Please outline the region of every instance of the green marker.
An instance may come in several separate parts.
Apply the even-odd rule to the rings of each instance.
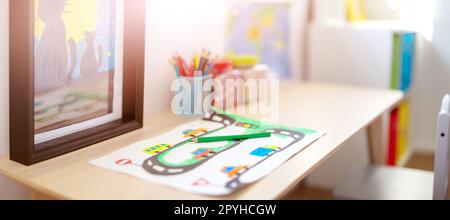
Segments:
[[[268,132],[264,132],[266,133],[260,133],[244,135],[227,136],[209,137],[201,137],[193,139],[192,140],[193,142],[198,143],[218,142],[223,141],[229,141],[242,140],[249,139],[262,138],[271,137],[272,133]]]

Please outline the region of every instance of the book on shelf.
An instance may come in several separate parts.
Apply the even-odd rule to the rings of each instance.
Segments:
[[[391,80],[391,89],[395,89],[400,90],[406,93],[410,90],[412,81],[414,66],[415,40],[415,33],[407,32],[394,33],[394,38]],[[410,111],[409,100],[407,99],[391,112],[390,119],[388,152],[388,165],[398,165],[408,153],[409,137]]]

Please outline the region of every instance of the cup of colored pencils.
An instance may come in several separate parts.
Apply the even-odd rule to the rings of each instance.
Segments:
[[[219,59],[217,55],[212,55],[211,51],[205,49],[200,52],[193,55],[189,63],[177,52],[169,59],[169,63],[174,69],[177,78],[184,77],[196,77],[195,73],[201,72],[203,77],[209,77],[216,78],[232,69],[232,61],[225,59]]]
[[[204,109],[204,103],[214,103],[214,99],[213,95],[214,89],[213,83],[206,83],[207,80],[213,79],[221,74],[220,69],[216,68],[217,55],[213,55],[209,50],[202,50],[201,52],[193,55],[188,63],[178,52],[174,53],[173,57],[169,59],[169,63],[174,69],[177,78],[182,80],[183,83],[181,91],[178,93],[183,93],[183,100],[189,100],[189,104],[183,104],[181,108],[175,111],[181,115],[199,117],[204,115],[204,114],[211,109]],[[204,88],[211,85],[210,89]]]

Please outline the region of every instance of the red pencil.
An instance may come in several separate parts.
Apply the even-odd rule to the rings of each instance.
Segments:
[[[185,76],[190,76],[190,71],[188,66],[185,61],[181,56],[180,58],[180,61],[182,66],[183,66],[184,71],[185,69]]]
[[[189,71],[189,75],[190,77],[194,76],[195,68],[195,61],[193,60],[192,59]]]
[[[175,57],[177,58],[177,62],[179,66],[181,73],[182,71],[183,76],[188,77],[190,74],[190,70],[188,66],[182,56],[177,52],[176,51]]]
[[[182,76],[186,76],[186,72],[182,65],[180,57],[176,55],[175,54],[173,59],[175,60],[175,61],[178,67],[179,67],[180,73]]]

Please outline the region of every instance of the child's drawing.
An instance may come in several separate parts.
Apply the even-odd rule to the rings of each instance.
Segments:
[[[290,128],[284,126],[265,123],[233,115],[214,113],[201,120],[179,127],[164,135],[136,143],[102,158],[91,162],[95,165],[131,175],[149,181],[154,181],[191,192],[209,195],[222,195],[231,193],[247,184],[254,182],[269,174],[273,170],[294,155],[322,136],[323,134],[314,130]],[[272,132],[272,137],[266,138],[206,143],[193,143],[192,139],[199,136],[221,136],[255,133]],[[203,131],[191,136],[185,134],[193,131]]]
[[[65,24],[61,17],[64,12],[67,2],[67,0],[40,0],[38,4],[38,17],[44,23],[44,28],[39,41],[39,45],[37,48],[35,70],[36,77],[35,82],[35,89],[36,93],[40,93],[45,92],[64,86],[70,79],[74,71],[77,59],[77,50],[75,42],[72,38],[68,39],[67,40]],[[70,70],[68,67],[68,61],[70,61]]]
[[[35,133],[39,134],[83,122],[112,113],[112,107],[114,100],[114,82],[116,75],[115,67],[116,27],[116,0],[34,0],[35,6],[34,40],[35,46]]]
[[[96,54],[94,43],[96,36],[96,32],[86,32],[85,35],[85,39],[86,47],[85,52],[82,58],[80,67],[82,76],[91,76],[97,73],[100,69],[102,61],[103,55],[102,46],[103,45],[99,44],[97,49],[98,55],[98,59],[97,61]]]

